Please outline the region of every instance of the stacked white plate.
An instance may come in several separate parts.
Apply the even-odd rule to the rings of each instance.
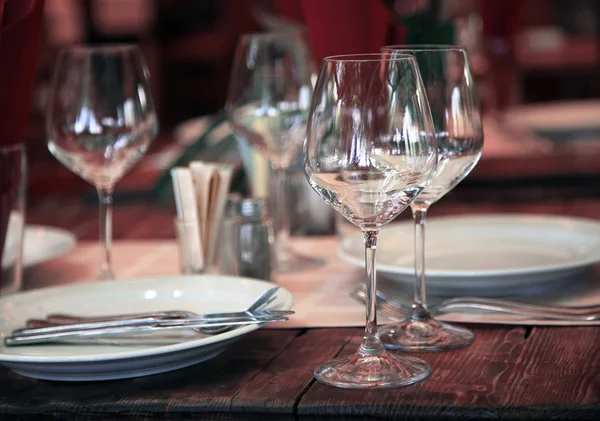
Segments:
[[[76,244],[75,236],[69,232],[58,228],[35,225],[26,225],[23,232],[23,267],[28,268],[63,255],[72,250]],[[11,219],[7,236],[7,248],[13,251],[18,243],[18,235],[16,230],[19,230],[21,226],[15,216],[11,214]],[[2,267],[7,267],[9,263],[16,257],[10,253],[5,253],[2,259]]]
[[[29,291],[8,296],[0,299],[0,339],[10,335],[13,330],[23,327],[26,320],[32,318],[43,319],[47,314],[65,313],[86,316],[135,313],[153,311],[181,310],[204,314],[208,313],[244,310],[261,294],[274,285],[267,282],[245,278],[204,275],[206,276],[178,276],[85,283]],[[223,352],[231,343],[261,326],[256,324],[239,327],[224,333],[209,336],[200,334],[192,330],[176,330],[181,338],[180,342],[164,345],[149,345],[144,341],[127,345],[89,345],[60,344],[10,347],[0,344],[0,364],[23,376],[49,380],[76,381],[108,380],[149,375],[178,369],[205,361]],[[271,308],[289,310],[292,305],[292,295],[281,287]]]
[[[534,215],[506,215],[473,215],[432,218],[426,224],[426,271],[428,292],[440,296],[476,295],[481,296],[505,296],[533,293],[568,283],[600,261],[600,223],[588,219]],[[413,226],[412,221],[388,225],[382,229],[377,246],[377,272],[386,278],[399,283],[411,285],[414,281]],[[364,267],[364,246],[362,236],[357,234],[343,240],[338,250],[340,257],[353,264]]]

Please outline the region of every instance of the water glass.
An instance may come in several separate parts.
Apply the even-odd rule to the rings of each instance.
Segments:
[[[20,290],[22,283],[22,269],[23,237],[25,214],[26,168],[26,158],[24,145],[18,144],[12,146],[0,147],[0,259],[1,263],[0,278],[0,295],[8,294]]]

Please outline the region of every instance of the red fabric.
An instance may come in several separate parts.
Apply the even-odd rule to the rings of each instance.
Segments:
[[[37,65],[37,60],[43,25],[44,0],[0,0],[0,141],[0,145],[19,143],[24,141],[31,104],[32,95],[36,77]]]
[[[522,15],[524,8],[524,0],[502,0],[504,1],[490,2],[488,1],[480,2],[480,12],[483,22],[483,30],[486,36],[491,37],[501,37],[505,39],[511,40],[512,38],[520,28]]]
[[[300,0],[296,2],[288,0],[279,0],[278,5],[279,12],[286,17],[296,20],[303,20],[307,28],[315,59],[319,62],[326,56],[341,54],[370,53],[378,52],[384,44],[401,42],[403,33],[402,28],[392,23],[389,13],[379,0]]]

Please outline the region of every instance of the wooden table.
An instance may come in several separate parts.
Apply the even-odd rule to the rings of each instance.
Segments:
[[[312,370],[316,365],[333,357],[354,352],[362,337],[362,330],[358,328],[261,330],[247,336],[220,356],[202,364],[170,373],[128,380],[88,383],[57,383],[23,378],[0,367],[0,419],[60,419],[72,420],[123,419],[266,420],[342,419],[469,420],[479,419],[532,420],[561,419],[600,420],[600,327],[571,327],[559,328],[471,325],[476,335],[474,343],[463,349],[440,353],[416,354],[432,366],[432,375],[424,381],[404,388],[370,391],[357,391],[332,388],[313,381]],[[72,200],[49,199],[40,201],[29,213],[29,222],[60,226],[75,231],[80,239],[95,239],[98,233],[96,206]],[[173,238],[172,213],[141,202],[116,207],[114,225],[115,239],[152,238]],[[439,204],[432,214],[467,212],[532,212],[597,217],[600,213],[600,202],[593,200],[521,204]],[[28,288],[35,287],[35,280],[29,279]]]

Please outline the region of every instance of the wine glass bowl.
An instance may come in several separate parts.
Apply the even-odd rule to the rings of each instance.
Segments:
[[[345,388],[377,388],[407,385],[423,379],[429,374],[429,366],[419,359],[393,355],[385,350],[378,336],[375,302],[376,279],[375,274],[375,249],[379,230],[406,209],[428,182],[437,164],[437,149],[431,116],[414,57],[384,54],[360,54],[328,57],[323,61],[315,89],[303,152],[305,174],[311,186],[325,202],[362,230],[365,240],[365,256],[367,280],[367,320],[364,339],[357,353],[321,364],[314,372],[316,378],[324,383]]]
[[[51,90],[48,99],[46,119],[46,128],[49,150],[62,164],[97,188],[100,200],[101,220],[101,242],[105,250],[105,257],[100,272],[99,279],[114,279],[110,258],[112,193],[115,185],[145,154],[158,130],[158,122],[148,84],[148,71],[141,51],[135,45],[103,45],[99,46],[76,46],[61,51],[56,61]]]
[[[412,311],[404,321],[384,326],[381,330],[381,336],[386,348],[413,351],[433,351],[454,348],[467,345],[473,341],[473,333],[466,329],[437,321],[430,315],[426,301],[425,245],[425,222],[428,208],[459,184],[471,171],[478,162],[482,152],[483,142],[483,132],[481,116],[474,85],[468,54],[464,48],[452,46],[391,46],[382,48],[382,51],[392,54],[409,54],[416,59],[423,79],[434,123],[438,149],[438,164],[430,183],[411,204],[415,228],[415,284]]]

